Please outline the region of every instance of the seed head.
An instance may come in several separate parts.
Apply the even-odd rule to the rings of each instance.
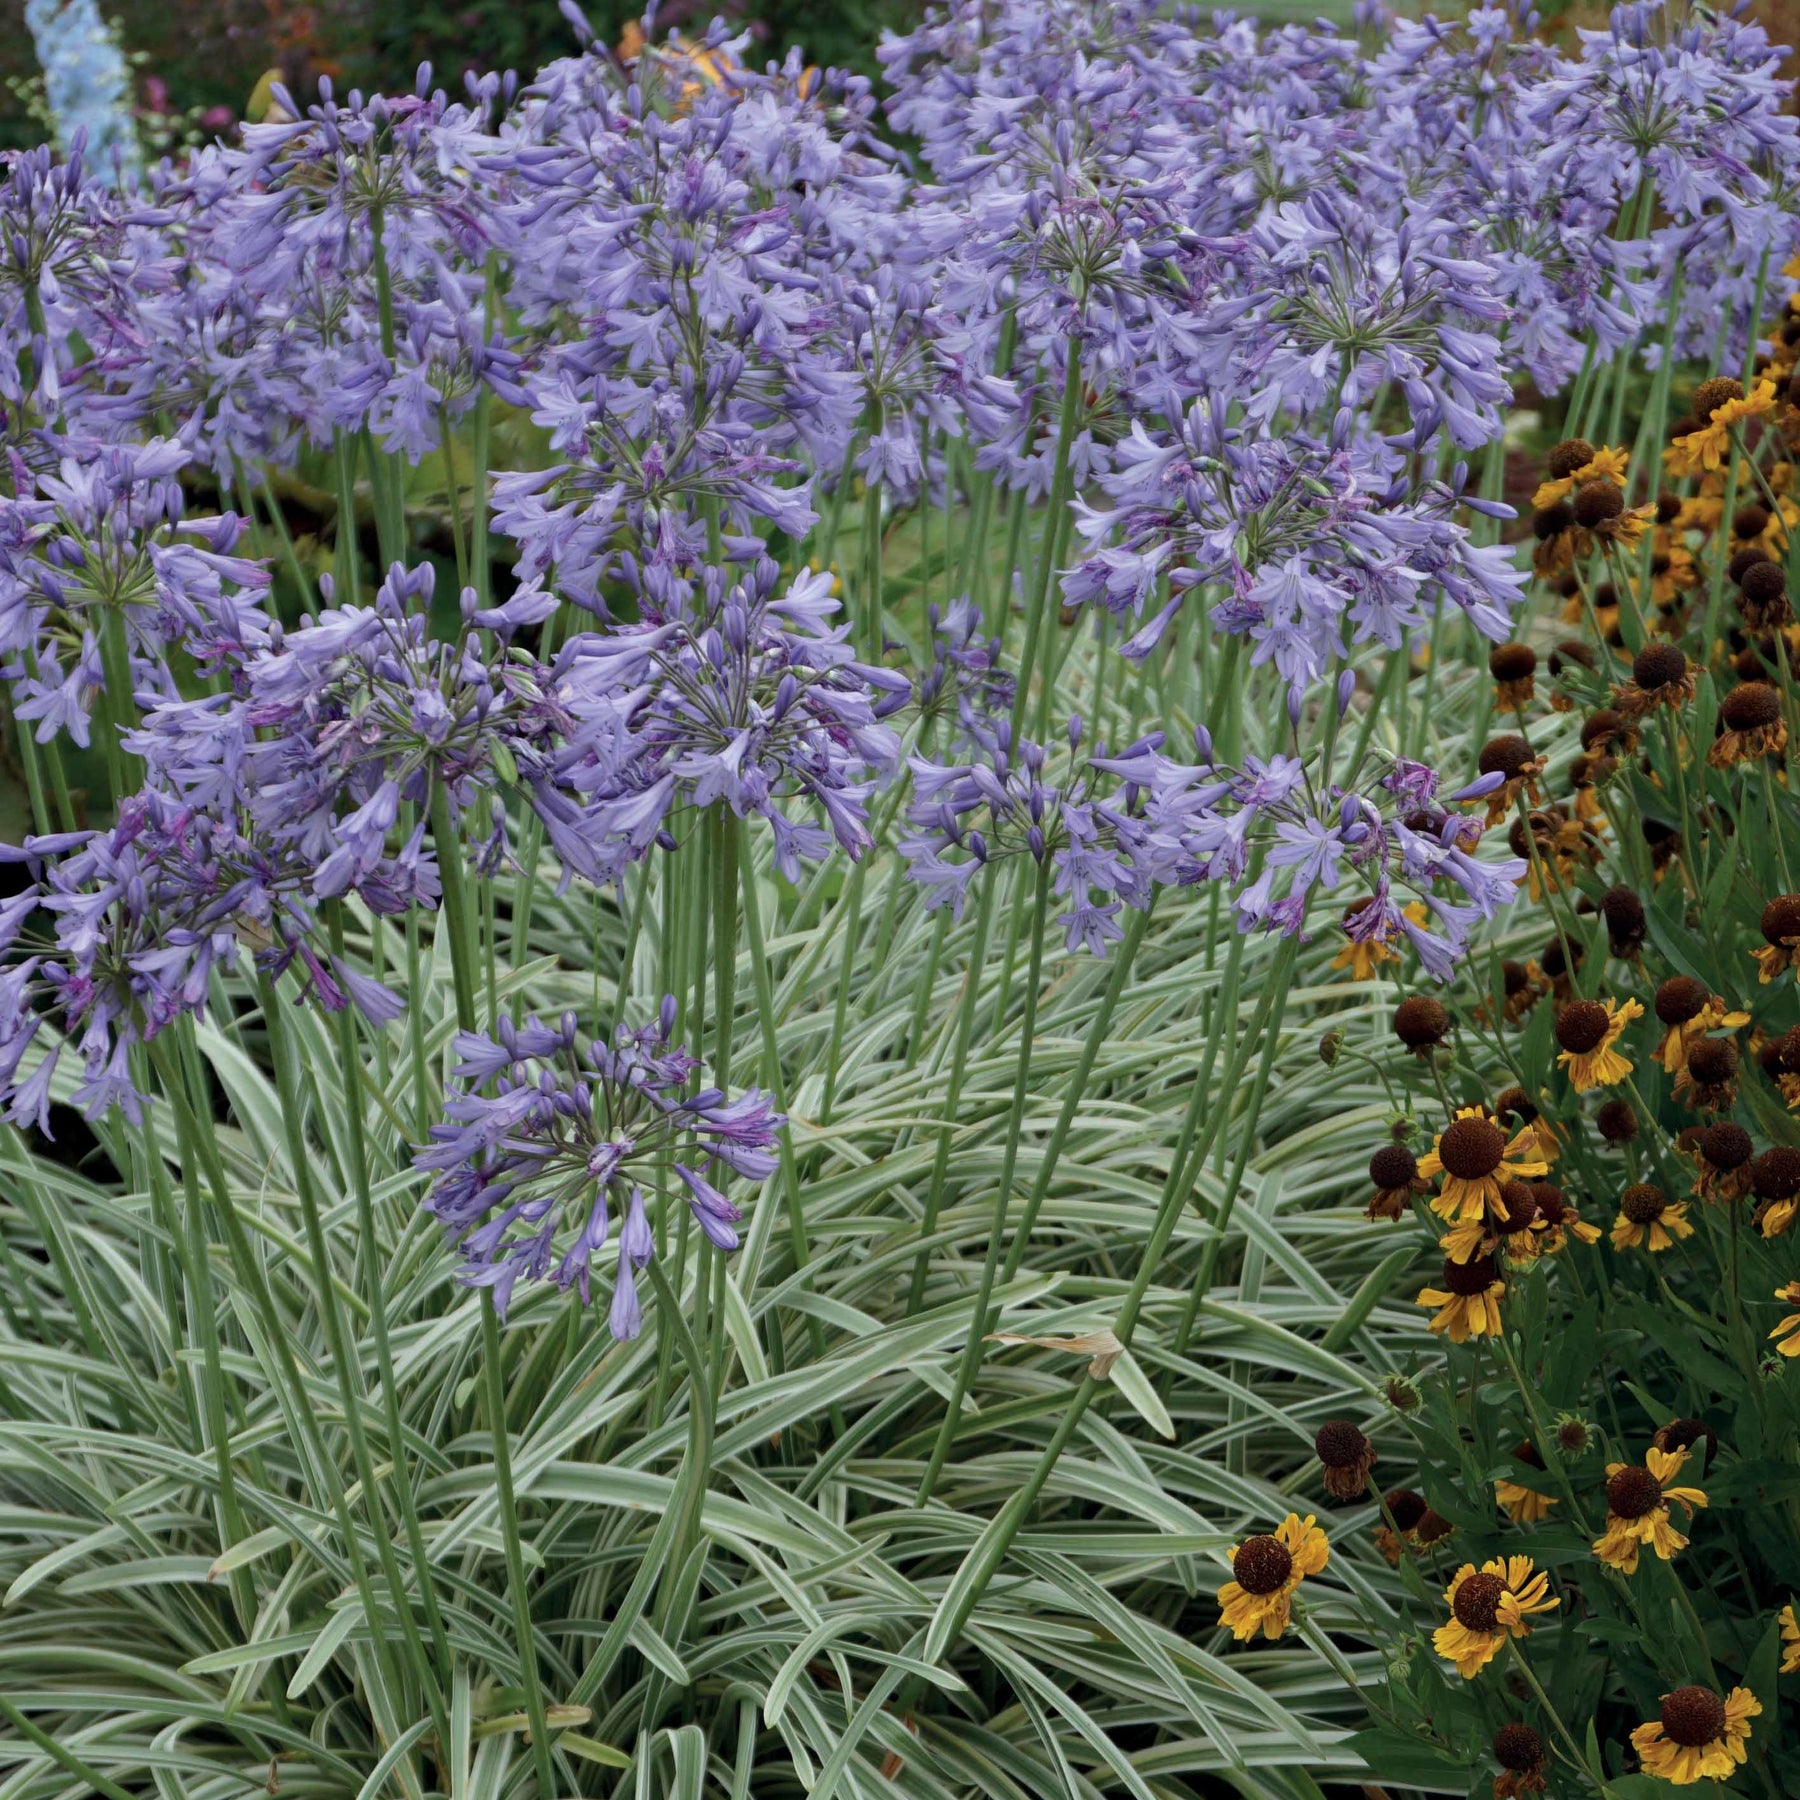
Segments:
[[[1532,748],[1525,738],[1516,734],[1503,734],[1485,744],[1479,754],[1477,766],[1479,773],[1484,775],[1498,773],[1510,780],[1519,777],[1534,757]]]
[[[1752,1192],[1759,1201],[1772,1202],[1791,1199],[1800,1193],[1800,1149],[1791,1146],[1781,1145],[1765,1150],[1750,1164]]]
[[[1711,995],[1706,984],[1691,976],[1678,975],[1665,980],[1657,990],[1654,1001],[1656,1017],[1666,1025],[1679,1025],[1696,1017],[1706,1005]]]
[[[1552,448],[1546,459],[1546,471],[1550,478],[1556,480],[1567,479],[1594,461],[1596,452],[1594,445],[1585,439],[1573,438],[1562,441]]]
[[[1599,903],[1599,911],[1606,924],[1614,955],[1628,955],[1642,944],[1647,928],[1646,912],[1642,901],[1629,887],[1617,886],[1604,893]]]
[[[1429,1509],[1423,1496],[1412,1490],[1404,1488],[1397,1488],[1384,1495],[1384,1504],[1397,1529],[1403,1532],[1412,1530]]]
[[[1386,1144],[1377,1149],[1370,1158],[1368,1169],[1370,1180],[1379,1189],[1396,1189],[1410,1186],[1417,1176],[1417,1160],[1409,1148],[1398,1144]]]
[[[1488,657],[1489,674],[1497,681],[1506,682],[1520,681],[1534,674],[1537,666],[1537,653],[1527,644],[1512,642],[1494,646]]]
[[[1800,937],[1800,893],[1789,893],[1776,896],[1763,909],[1760,920],[1760,927],[1765,940],[1772,946],[1781,947],[1786,939]]]
[[[1576,490],[1573,501],[1573,510],[1576,523],[1587,529],[1596,528],[1621,515],[1624,510],[1624,495],[1619,486],[1610,479],[1600,478],[1585,482]]]
[[[1556,1017],[1555,1036],[1562,1049],[1574,1055],[1588,1054],[1598,1048],[1611,1026],[1611,1020],[1604,1005],[1592,1000],[1575,1000],[1562,1007]]]
[[[1535,1770],[1542,1765],[1546,1753],[1540,1736],[1526,1724],[1513,1722],[1501,1726],[1493,1741],[1493,1753],[1502,1768],[1517,1774]]]
[[[1233,1558],[1233,1573],[1240,1587],[1248,1594],[1262,1596],[1277,1592],[1289,1578],[1293,1564],[1291,1553],[1276,1537],[1258,1534],[1247,1539],[1237,1549]]]
[[[1748,732],[1773,726],[1781,717],[1780,695],[1772,685],[1759,681],[1743,681],[1726,693],[1720,707],[1720,717],[1728,729],[1737,732]]]
[[[1716,1170],[1723,1172],[1735,1171],[1750,1161],[1754,1151],[1753,1140],[1745,1128],[1732,1121],[1722,1121],[1702,1129],[1697,1141],[1701,1156]]]
[[[1443,1040],[1450,1028],[1450,1016],[1440,1002],[1428,996],[1414,996],[1400,1002],[1393,1016],[1393,1029],[1402,1042],[1415,1051],[1432,1048]]]
[[[1684,653],[1675,645],[1661,640],[1645,644],[1633,660],[1633,680],[1640,689],[1646,692],[1656,691],[1678,683],[1686,676],[1688,664]]]
[[[1665,1735],[1674,1743],[1685,1748],[1697,1748],[1713,1742],[1721,1736],[1725,1723],[1725,1707],[1722,1697],[1711,1689],[1696,1684],[1676,1689],[1662,1698],[1660,1720]]]
[[[1626,1188],[1620,1197],[1620,1209],[1624,1216],[1634,1224],[1642,1225],[1650,1223],[1660,1217],[1668,1204],[1667,1197],[1660,1188],[1648,1183],[1639,1183]]]
[[[1694,414],[1704,423],[1709,422],[1718,409],[1730,402],[1743,400],[1744,389],[1741,381],[1730,377],[1715,377],[1701,383],[1695,392],[1693,402]]]
[[[1635,1140],[1639,1131],[1639,1123],[1636,1112],[1629,1102],[1620,1097],[1605,1101],[1596,1115],[1596,1128],[1603,1141],[1612,1144],[1622,1144]]]
[[[1627,730],[1627,723],[1622,714],[1612,708],[1600,708],[1583,720],[1580,737],[1583,749],[1591,752],[1604,747],[1622,735]]]
[[[1727,575],[1734,584],[1742,587],[1749,571],[1761,565],[1766,565],[1771,568],[1779,568],[1760,546],[1745,546],[1734,552],[1727,566]]]
[[[1322,1465],[1329,1469],[1345,1469],[1358,1466],[1370,1450],[1369,1439],[1354,1422],[1340,1419],[1327,1421],[1318,1428],[1314,1441],[1315,1454]]]

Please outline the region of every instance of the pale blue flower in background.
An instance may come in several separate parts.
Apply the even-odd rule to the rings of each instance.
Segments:
[[[138,149],[130,109],[130,81],[126,61],[98,9],[97,0],[26,0],[25,16],[45,79],[47,101],[55,119],[58,144],[66,151],[72,147],[77,133],[85,131],[87,154],[95,173],[107,178],[136,172]]]

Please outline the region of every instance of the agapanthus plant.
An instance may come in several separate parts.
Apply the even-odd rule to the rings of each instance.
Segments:
[[[668,997],[653,1022],[617,1028],[612,1041],[583,1040],[573,1012],[548,1025],[531,1015],[518,1025],[503,1017],[490,1033],[462,1032],[456,1038],[458,1091],[414,1164],[434,1176],[425,1204],[462,1255],[464,1284],[489,1289],[503,1315],[520,1280],[550,1282],[591,1302],[594,1259],[611,1237],[613,1208],[621,1212],[608,1323],[615,1339],[634,1338],[643,1324],[636,1278],[659,1251],[644,1192],[683,1193],[693,1221],[722,1253],[738,1248],[741,1210],[717,1184],[734,1174],[755,1185],[774,1173],[776,1139],[785,1122],[766,1094],[750,1088],[731,1100],[718,1087],[688,1091],[702,1064],[672,1040],[677,1003]]]
[[[1125,906],[1144,907],[1150,898],[1151,880],[1136,855],[1143,825],[1126,810],[1129,800],[1101,794],[1093,771],[1116,772],[1115,763],[1081,757],[1082,720],[1071,718],[1061,753],[1027,738],[1014,741],[1010,721],[971,727],[974,754],[966,764],[940,764],[916,755],[910,761],[909,833],[897,845],[930,910],[947,906],[960,918],[972,882],[985,870],[1023,856],[1051,873],[1051,892],[1069,904],[1059,917],[1070,951],[1084,947],[1099,955],[1123,934],[1118,915]],[[1136,756],[1152,756],[1161,734],[1136,749]]]
[[[55,471],[33,474],[17,454],[12,457],[14,497],[0,497],[0,672],[13,686],[16,716],[33,722],[40,743],[66,733],[79,746],[89,742],[94,701],[107,681],[106,640],[110,630],[120,651],[110,679],[129,683],[130,693],[114,695],[115,710],[127,708],[136,693],[174,699],[178,692],[171,658],[182,651],[206,672],[239,662],[267,641],[268,620],[262,604],[270,576],[261,563],[233,554],[243,523],[232,514],[186,520],[179,473],[189,460],[189,449],[178,440],[152,439],[146,443],[70,445]]]
[[[854,859],[869,846],[868,802],[874,783],[894,773],[901,749],[897,734],[883,721],[911,696],[906,676],[855,660],[828,574],[805,573],[781,591],[778,566],[764,557],[739,579],[709,566],[692,611],[571,640],[549,675],[559,699],[580,722],[570,744],[551,755],[522,758],[520,771],[537,798],[554,843],[577,831],[594,849],[594,878],[609,878],[650,849],[676,807],[725,805],[740,818],[761,817],[773,834],[776,865],[792,880],[803,860],[818,861],[836,844]],[[795,801],[816,812],[823,824],[789,815]]]
[[[380,983],[316,945],[316,919],[300,872],[259,843],[241,814],[229,808],[208,808],[164,791],[148,789],[124,801],[110,830],[39,836],[0,850],[0,861],[24,865],[31,879],[0,907],[0,952],[12,960],[0,981],[0,1095],[10,1119],[47,1129],[51,1084],[67,1043],[83,1063],[73,1102],[94,1119],[116,1107],[135,1125],[143,1118],[133,1052],[182,1017],[204,1017],[215,994],[214,978],[254,962],[272,977],[298,961],[308,988],[332,1011],[354,1003],[376,1022],[391,1022],[403,1004]],[[428,899],[436,895],[429,867],[400,872],[391,861],[369,871],[364,895],[377,901],[388,888]],[[46,1052],[22,1077],[25,1053],[37,1042]],[[49,935],[42,934],[40,913],[55,921]]]
[[[1216,628],[1250,640],[1252,664],[1272,663],[1291,685],[1302,688],[1322,677],[1345,643],[1396,648],[1428,620],[1434,596],[1448,597],[1488,638],[1504,637],[1525,580],[1506,546],[1479,546],[1456,515],[1464,471],[1452,470],[1450,482],[1413,478],[1391,448],[1358,440],[1349,412],[1341,412],[1327,439],[1233,421],[1225,401],[1195,401],[1175,433],[1155,439],[1139,423],[1118,451],[1118,472],[1101,484],[1114,504],[1104,509],[1078,504],[1078,523],[1087,551],[1062,580],[1066,598],[1135,617],[1162,601],[1124,646],[1128,655],[1145,655],[1158,643],[1193,589],[1219,589],[1209,609]]]

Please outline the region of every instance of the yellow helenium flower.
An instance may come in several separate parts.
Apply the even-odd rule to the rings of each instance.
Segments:
[[[1729,460],[1733,428],[1752,418],[1762,416],[1774,410],[1776,396],[1773,381],[1759,380],[1746,397],[1726,400],[1715,408],[1707,422],[1696,431],[1675,439],[1665,453],[1665,463],[1669,473],[1678,478],[1718,470]]]
[[[1443,1177],[1441,1191],[1430,1202],[1431,1209],[1446,1222],[1468,1224],[1483,1220],[1490,1208],[1498,1208],[1506,1182],[1541,1177],[1549,1170],[1538,1148],[1536,1133],[1529,1124],[1510,1138],[1482,1107],[1458,1108],[1450,1126],[1435,1137],[1432,1150],[1419,1160],[1418,1171],[1422,1178]]]
[[[1534,509],[1541,510],[1564,498],[1583,482],[1596,479],[1612,480],[1622,488],[1626,485],[1630,452],[1624,447],[1599,447],[1590,461],[1567,476],[1544,480],[1537,489],[1532,502]]]
[[[1501,1304],[1506,1288],[1492,1256],[1481,1255],[1459,1263],[1446,1256],[1443,1271],[1443,1288],[1426,1287],[1418,1293],[1416,1304],[1436,1309],[1428,1325],[1432,1333],[1447,1333],[1453,1345],[1465,1343],[1472,1337],[1502,1335]]]
[[[1693,1236],[1694,1228],[1686,1219],[1687,1203],[1683,1200],[1672,1201],[1661,1189],[1650,1183],[1638,1183],[1628,1187],[1620,1197],[1620,1209],[1610,1233],[1613,1248],[1623,1251],[1646,1244],[1653,1255],[1665,1251],[1677,1240]]]
[[[1325,1533],[1317,1527],[1315,1514],[1303,1518],[1291,1512],[1273,1534],[1249,1537],[1232,1551],[1233,1578],[1216,1590],[1223,1624],[1240,1643],[1254,1638],[1260,1630],[1270,1640],[1281,1638],[1289,1622],[1291,1597],[1305,1576],[1320,1573],[1329,1561],[1329,1546]]]
[[[1800,1357],[1800,1281],[1791,1281],[1775,1291],[1775,1298],[1790,1307],[1797,1309],[1781,1320],[1767,1336],[1778,1341],[1776,1346],[1780,1354],[1787,1357]]]
[[[1782,1651],[1779,1673],[1794,1673],[1800,1670],[1800,1620],[1796,1616],[1795,1605],[1790,1601],[1778,1614]]]
[[[1606,1532],[1592,1544],[1598,1559],[1628,1575],[1636,1572],[1641,1548],[1648,1544],[1662,1561],[1669,1561],[1689,1540],[1670,1523],[1670,1502],[1681,1504],[1690,1519],[1694,1509],[1708,1505],[1706,1494],[1696,1488],[1670,1485],[1688,1458],[1686,1449],[1662,1450],[1651,1446],[1642,1465],[1608,1464]]]
[[[1495,1481],[1496,1502],[1512,1521],[1520,1523],[1535,1523],[1545,1518],[1556,1503],[1555,1498],[1503,1477]],[[1512,1460],[1527,1468],[1541,1472],[1545,1469],[1543,1459],[1535,1444],[1526,1439],[1519,1442],[1512,1451]]]
[[[1529,1615],[1549,1611],[1561,1603],[1548,1592],[1548,1575],[1535,1571],[1530,1557],[1516,1556],[1486,1561],[1478,1572],[1472,1564],[1463,1564],[1445,1591],[1452,1618],[1433,1633],[1433,1644],[1439,1655],[1454,1664],[1464,1680],[1473,1679],[1504,1646],[1508,1638],[1524,1638],[1530,1634]]]
[[[1745,1746],[1750,1735],[1749,1720],[1764,1710],[1750,1690],[1736,1687],[1724,1698],[1709,1688],[1689,1685],[1662,1696],[1659,1718],[1635,1728],[1630,1735],[1644,1772],[1678,1786],[1693,1785],[1704,1779],[1728,1779],[1746,1759]]]
[[[1564,1006],[1558,1015],[1554,1032],[1561,1047],[1557,1061],[1568,1069],[1572,1085],[1579,1094],[1598,1086],[1615,1085],[1629,1077],[1635,1065],[1615,1048],[1627,1025],[1644,1014],[1642,1005],[1633,998],[1622,1002],[1577,999]]]

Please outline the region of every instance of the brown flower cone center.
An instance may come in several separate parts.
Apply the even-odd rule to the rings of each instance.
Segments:
[[[1538,1768],[1544,1761],[1544,1746],[1538,1734],[1526,1724],[1514,1722],[1502,1726],[1496,1735],[1493,1745],[1494,1756],[1504,1769],[1515,1772],[1525,1772]]]
[[[1606,1491],[1609,1511],[1621,1519],[1634,1520],[1644,1517],[1662,1504],[1662,1490],[1660,1482],[1645,1466],[1628,1466],[1619,1470],[1609,1478]]]
[[[1625,1217],[1634,1224],[1645,1225],[1659,1218],[1668,1203],[1666,1195],[1658,1188],[1650,1184],[1635,1184],[1625,1190],[1620,1199],[1620,1208]]]
[[[1753,1153],[1753,1142],[1748,1132],[1740,1125],[1727,1121],[1708,1128],[1700,1135],[1699,1146],[1703,1157],[1715,1170],[1726,1172],[1735,1171],[1749,1161]]]
[[[1417,1177],[1417,1162],[1411,1151],[1400,1145],[1386,1145],[1377,1150],[1370,1159],[1369,1168],[1370,1179],[1378,1189],[1394,1189],[1409,1186]]]
[[[1546,459],[1546,472],[1553,479],[1567,479],[1593,462],[1596,453],[1594,445],[1586,439],[1572,438],[1560,442],[1551,449]]]
[[[1587,1054],[1598,1048],[1605,1038],[1611,1022],[1605,1007],[1597,1001],[1576,1000],[1562,1008],[1556,1019],[1555,1034],[1561,1048],[1575,1055]]]
[[[1783,894],[1770,901],[1761,913],[1760,926],[1763,935],[1769,944],[1779,946],[1788,938],[1800,936],[1800,894]]]
[[[1744,682],[1727,693],[1721,705],[1720,715],[1728,729],[1739,732],[1747,732],[1766,728],[1776,723],[1781,713],[1780,698],[1775,688],[1765,682]]]
[[[1240,1587],[1249,1595],[1263,1596],[1277,1592],[1289,1578],[1293,1565],[1292,1553],[1274,1536],[1260,1535],[1245,1540],[1236,1551],[1233,1560],[1233,1573]]]
[[[1764,1152],[1754,1160],[1751,1170],[1752,1187],[1757,1198],[1770,1201],[1791,1199],[1800,1192],[1800,1150],[1790,1146],[1776,1146]]]
[[[1725,1707],[1722,1697],[1707,1687],[1693,1685],[1677,1689],[1663,1697],[1660,1716],[1664,1733],[1672,1742],[1683,1747],[1696,1748],[1713,1742],[1721,1736],[1725,1723]]]
[[[1484,775],[1498,773],[1510,779],[1516,778],[1533,758],[1531,746],[1523,737],[1515,734],[1507,734],[1494,738],[1482,748],[1478,758],[1478,772]]]
[[[1646,645],[1633,660],[1633,678],[1640,690],[1653,691],[1681,682],[1687,672],[1687,662],[1684,654],[1676,645],[1657,642]]]
[[[1495,647],[1489,654],[1489,672],[1496,681],[1518,681],[1534,674],[1537,666],[1536,652],[1527,644],[1506,643]]]
[[[1480,1256],[1461,1264],[1446,1259],[1443,1274],[1444,1285],[1451,1293],[1460,1297],[1469,1297],[1484,1293],[1497,1277],[1492,1257]]]
[[[1504,1157],[1506,1140],[1500,1128],[1487,1119],[1466,1118],[1454,1122],[1442,1135],[1439,1145],[1439,1157],[1446,1171],[1461,1180],[1478,1180],[1490,1175],[1499,1167]]]
[[[1657,1018],[1666,1025],[1677,1025],[1695,1018],[1705,1007],[1710,996],[1706,984],[1690,976],[1676,976],[1662,983],[1655,996],[1654,1007]]]
[[[1501,1577],[1488,1573],[1478,1573],[1462,1581],[1451,1604],[1454,1618],[1472,1632],[1491,1633],[1497,1629],[1499,1621],[1499,1606],[1506,1590]]]
[[[1401,1488],[1389,1491],[1384,1497],[1384,1503],[1397,1529],[1404,1532],[1413,1530],[1429,1510],[1423,1497],[1415,1491]]]
[[[1403,1043],[1413,1048],[1425,1048],[1439,1043],[1450,1028],[1449,1016],[1442,1004],[1426,996],[1416,996],[1400,1002],[1393,1019],[1394,1030]]]
[[[1324,1423],[1315,1434],[1315,1453],[1323,1466],[1334,1469],[1348,1469],[1360,1464],[1369,1450],[1369,1440],[1353,1422],[1345,1420],[1332,1420]]]
[[[1501,1235],[1511,1236],[1527,1230],[1535,1221],[1538,1215],[1538,1203],[1531,1184],[1520,1181],[1510,1181],[1503,1186],[1495,1220],[1496,1228]]]

